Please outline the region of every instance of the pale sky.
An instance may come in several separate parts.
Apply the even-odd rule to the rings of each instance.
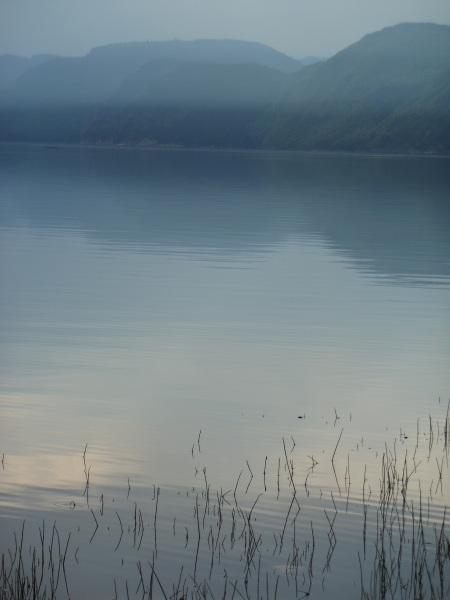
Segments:
[[[85,54],[92,46],[121,41],[211,38],[227,38],[259,41],[296,57],[308,55],[328,56],[357,40],[367,33],[398,22],[421,21],[450,24],[450,0],[135,0],[0,0],[0,54],[11,53],[26,55],[48,52],[69,55]]]

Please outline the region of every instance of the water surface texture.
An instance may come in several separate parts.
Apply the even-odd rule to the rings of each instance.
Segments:
[[[0,159],[0,454],[5,453],[0,478],[0,551],[4,553],[18,524],[55,520],[73,532],[71,557],[79,544],[74,569],[96,565],[95,577],[71,577],[72,597],[86,597],[86,580],[97,597],[113,598],[112,578],[130,561],[130,578],[137,576],[134,539],[114,552],[119,525],[113,504],[123,507],[125,521],[133,523],[133,502],[149,502],[149,523],[139,552],[148,549],[144,562],[152,559],[155,488],[160,485],[161,508],[168,514],[159,531],[169,540],[157,559],[166,574],[179,557],[175,541],[192,519],[191,486],[204,485],[203,468],[207,465],[212,487],[234,488],[236,477],[243,471],[243,495],[252,470],[256,486],[261,487],[265,460],[273,489],[280,456],[284,460],[283,439],[305,469],[312,455],[319,461],[316,477],[317,490],[330,483],[329,458],[343,429],[338,461],[343,487],[350,450],[357,480],[373,452],[381,452],[386,440],[416,438],[416,421],[445,411],[450,392],[450,161],[446,159],[397,157],[330,156],[274,153],[1,146]],[[359,592],[359,580],[354,557],[338,556],[320,575],[315,597],[333,597],[325,579],[335,577],[333,592],[347,598]],[[110,520],[89,544],[93,521],[86,504],[83,452],[86,443],[94,514],[101,494],[109,498]],[[269,531],[279,511],[282,528],[286,512],[268,492],[259,519]],[[343,543],[353,548],[360,533],[360,519],[343,527]],[[436,483],[436,464],[430,460],[428,477]],[[178,515],[187,522],[177,531],[171,520]],[[183,549],[189,559],[196,549],[188,544]],[[440,504],[450,502],[442,489]],[[359,456],[362,438],[366,454]]]

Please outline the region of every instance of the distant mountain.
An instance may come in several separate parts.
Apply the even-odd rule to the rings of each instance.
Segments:
[[[14,85],[20,75],[26,70],[28,59],[20,56],[10,55],[2,55],[0,58],[0,92]]]
[[[15,85],[20,76],[28,70],[51,59],[53,55],[48,55],[44,54],[36,55],[30,58],[26,58],[21,56],[6,54],[8,55],[0,55],[0,94]]]
[[[150,61],[161,60],[182,60],[186,62],[202,62],[216,64],[246,64],[251,63],[269,67],[288,73],[296,72],[301,68],[302,62],[288,56],[272,48],[261,43],[237,40],[202,39],[202,40],[185,41],[179,40],[151,42],[112,44],[95,48],[87,55],[92,59],[104,61],[110,60],[117,61],[125,60],[145,63]]]
[[[302,63],[267,46],[257,43],[233,40],[199,40],[190,42],[184,41],[151,42],[114,44],[95,48],[84,57],[58,57],[23,72],[16,80],[4,97],[3,104],[35,105],[40,104],[67,105],[105,102],[116,93],[126,79],[134,74],[147,63],[158,61],[179,61],[222,65],[227,64],[254,64],[285,72],[295,72],[302,68]]]
[[[270,68],[254,64],[214,64],[161,60],[145,64],[138,72],[126,79],[120,89],[105,106],[98,109],[83,131],[83,140],[90,142],[172,144],[187,146],[254,147],[260,145],[261,133],[257,124],[259,118],[263,119],[268,106],[278,103],[288,89],[292,76]]]
[[[297,81],[286,100],[294,103],[298,106],[313,102],[328,110],[337,103],[340,108],[348,109],[349,103],[359,103],[365,106],[372,105],[378,111],[405,103],[410,103],[414,98],[418,98],[447,73],[450,66],[450,26],[419,24],[402,24],[367,35],[359,41],[340,52],[328,60],[298,74]]]
[[[291,78],[286,74],[274,69],[256,64],[218,64],[187,62],[176,60],[161,60],[147,63],[125,80],[118,92],[108,101],[111,103],[137,105],[148,107],[227,107],[266,106],[279,101],[288,88]]]
[[[299,59],[298,59],[302,67],[310,66],[317,63],[325,61],[327,59],[323,58],[314,56],[306,56]]]
[[[429,137],[430,149],[438,150],[450,147],[450,27],[430,24],[401,24],[369,35],[326,61],[304,69],[298,73],[291,89],[277,109],[266,137],[266,144],[288,148],[367,149],[388,148],[411,149],[424,147],[425,137]]]
[[[194,146],[272,148],[282,149],[450,153],[450,26],[427,24],[400,24],[369,35],[327,60],[304,64],[261,44],[228,40],[181,41],[117,44],[96,48],[82,58],[53,58],[28,68],[19,60],[5,59],[4,78],[14,82],[0,97],[0,140],[10,140],[148,144]]]

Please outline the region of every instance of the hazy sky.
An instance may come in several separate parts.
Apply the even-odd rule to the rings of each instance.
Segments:
[[[28,55],[33,53],[46,52],[66,54],[84,54],[93,46],[116,41],[209,38],[238,38],[263,42],[294,56],[313,55],[329,55],[362,37],[365,33],[403,21],[426,21],[450,24],[450,0],[48,0],[0,0],[0,54],[8,52]]]

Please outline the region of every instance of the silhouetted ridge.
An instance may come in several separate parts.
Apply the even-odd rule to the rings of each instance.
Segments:
[[[2,93],[0,107],[0,140],[10,140],[150,144],[166,145],[362,151],[450,153],[450,26],[416,23],[396,25],[368,35],[329,59],[308,66],[262,44],[230,40],[209,40],[127,43],[102,46],[79,58],[51,58],[32,66],[16,58],[0,57],[0,90],[3,80],[12,82],[8,90]]]
[[[450,105],[447,101],[449,97],[450,67],[450,27],[430,24],[401,24],[369,35],[324,62],[305,69],[295,76],[295,82],[274,116],[266,138],[266,144],[294,148],[425,150],[444,151],[450,150]]]

